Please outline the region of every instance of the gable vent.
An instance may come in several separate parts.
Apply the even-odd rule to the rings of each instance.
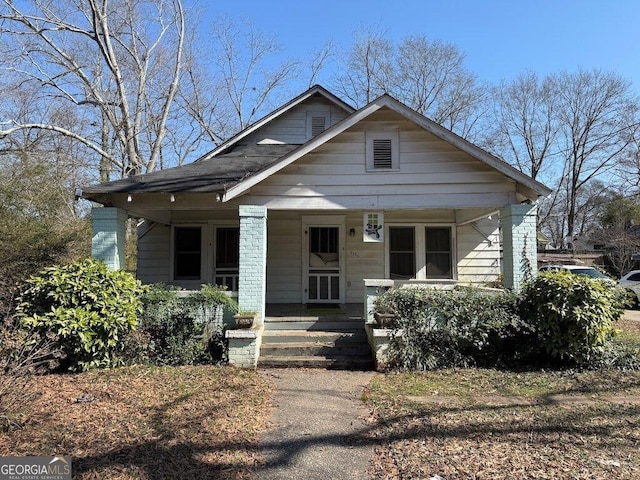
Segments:
[[[322,133],[326,128],[326,116],[313,116],[311,120],[311,133],[313,137],[314,137]]]
[[[392,143],[391,139],[373,139],[373,169],[390,169],[393,167],[392,150]]]

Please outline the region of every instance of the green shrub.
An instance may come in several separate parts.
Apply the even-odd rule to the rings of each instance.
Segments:
[[[216,317],[219,309],[226,307],[237,310],[235,303],[222,289],[208,285],[203,285],[200,291],[191,293],[187,296],[181,297],[177,288],[160,284],[150,286],[141,298],[143,307],[139,320],[139,328],[128,340],[129,359],[133,362],[147,362],[159,365],[183,365],[224,361],[226,354],[226,343],[224,337],[224,327]]]
[[[445,367],[464,367],[474,365],[491,365],[508,362],[521,353],[510,340],[517,337],[527,338],[531,333],[517,314],[517,300],[515,294],[504,292],[489,292],[474,288],[458,288],[450,290],[394,288],[388,291],[378,299],[377,307],[392,311],[396,317],[396,332],[390,342],[390,361],[392,365],[407,369],[431,369]]]
[[[524,286],[522,293],[521,315],[536,333],[538,340],[546,353],[554,360],[583,364],[598,362],[600,357],[606,354],[611,341],[617,333],[613,324],[623,316],[626,296],[623,290],[604,281],[562,271],[541,273],[533,280]]]
[[[54,336],[64,356],[59,367],[72,371],[85,370],[95,367],[112,367],[122,363],[122,339],[136,327],[136,317],[140,309],[139,294],[144,290],[141,285],[129,272],[109,270],[103,262],[92,259],[88,259],[67,265],[48,267],[28,280],[18,300],[17,315],[25,329],[44,337]]]

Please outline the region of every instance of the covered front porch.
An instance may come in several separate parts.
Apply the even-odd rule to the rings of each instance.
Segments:
[[[239,205],[236,210],[174,210],[165,214],[167,223],[156,222],[139,231],[138,252],[143,268],[137,275],[145,283],[169,282],[187,289],[197,289],[202,283],[216,283],[228,286],[237,297],[240,310],[256,312],[259,330],[269,323],[302,322],[313,329],[314,322],[330,328],[329,322],[358,322],[359,328],[363,328],[370,306],[365,307],[367,291],[364,280],[369,279],[401,285],[406,283],[487,285],[501,278],[505,287],[517,290],[536,263],[536,205],[525,203],[495,207],[455,209],[324,210],[271,210],[261,205]],[[125,223],[129,214],[124,208],[104,207],[93,209],[93,255],[117,270],[124,267]],[[262,330],[253,337],[245,332],[240,336],[253,345],[256,360],[260,350]],[[147,218],[154,217],[153,212],[145,212]],[[375,238],[367,242],[367,235]]]
[[[265,206],[241,205],[236,210],[187,212],[178,210],[171,212],[166,223],[155,223],[140,230],[138,243],[139,263],[138,278],[147,283],[171,283],[187,289],[197,289],[203,283],[223,284],[236,293],[241,310],[258,312],[261,324],[267,314],[265,305],[299,305],[306,310],[305,304],[359,304],[365,296],[364,279],[385,279],[397,282],[450,283],[484,285],[501,280],[506,288],[518,289],[524,279],[536,265],[536,209],[534,204],[516,204],[490,209],[428,209],[369,211],[357,210],[314,211],[296,210],[268,210]],[[129,212],[121,208],[107,207],[93,209],[93,256],[102,259],[113,268],[123,268],[125,225]],[[371,241],[366,241],[368,227],[378,236]]]

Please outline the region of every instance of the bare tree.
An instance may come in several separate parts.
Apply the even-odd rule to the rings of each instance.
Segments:
[[[638,129],[638,101],[631,93],[629,83],[616,74],[595,71],[579,71],[573,74],[564,73],[554,76],[552,80],[558,93],[558,119],[561,130],[559,146],[564,158],[567,196],[567,236],[571,238],[578,232],[577,227],[579,200],[583,187],[593,180],[610,174],[615,165],[627,152]]]
[[[399,100],[438,123],[466,138],[471,135],[478,119],[484,114],[484,104],[486,96],[486,89],[478,83],[476,77],[464,67],[465,56],[455,45],[429,39],[421,34],[405,38],[400,44],[397,51],[397,70],[394,75],[393,93]]]
[[[316,83],[319,76],[329,60],[335,55],[335,46],[333,41],[329,40],[319,49],[313,53],[310,64],[308,66],[310,74],[309,76],[308,87],[310,88]]]
[[[33,117],[31,121],[23,122],[13,118],[4,118],[0,138],[23,130],[47,130],[69,137],[91,149],[103,159],[101,168],[105,179],[107,170],[114,168],[122,175],[153,171],[156,167],[167,135],[167,125],[180,80],[185,32],[184,13],[180,0],[104,0],[62,1],[32,0],[18,4],[10,0],[1,0],[0,5],[0,32],[9,51],[10,62],[3,65],[5,71],[21,82],[36,85],[40,102],[67,104],[90,120],[83,131],[69,129],[45,115]]]
[[[540,80],[534,72],[526,72],[511,82],[502,84],[493,89],[494,109],[494,120],[489,138],[485,141],[491,150],[498,151],[501,157],[523,172],[535,179],[542,173],[553,167],[554,154],[557,154],[557,141],[560,127],[557,117],[557,95],[552,81],[548,78]],[[552,178],[558,174],[557,170],[554,175],[550,172]]]
[[[466,138],[472,135],[479,119],[484,113],[486,90],[464,66],[464,56],[454,45],[430,40],[424,36],[408,36],[397,47],[378,30],[370,29],[359,32],[348,55],[335,79],[336,89],[357,106],[362,106],[383,93],[388,93],[413,109]]]
[[[357,31],[354,36],[354,42],[349,52],[345,55],[340,63],[338,73],[333,81],[337,93],[353,103],[357,107],[361,107],[385,92],[391,93],[391,76],[393,75],[394,47],[392,42],[386,38],[384,32],[375,27]]]
[[[494,126],[485,142],[487,146],[526,174],[556,186],[553,196],[541,203],[539,223],[559,247],[564,247],[578,237],[586,235],[594,225],[596,213],[594,209],[605,187],[610,184],[614,172],[624,159],[631,160],[633,142],[638,132],[638,102],[631,92],[629,83],[613,73],[580,70],[575,73],[564,72],[539,79],[534,73],[526,73],[494,90]]]
[[[614,183],[620,186],[620,190],[632,194],[636,195],[640,194],[640,130],[636,130],[633,134],[629,147],[625,153],[617,163],[614,173]]]
[[[620,276],[632,269],[635,263],[633,256],[640,252],[640,204],[637,197],[625,196],[615,193],[608,196],[607,201],[603,203],[598,219],[600,228],[598,234],[601,242],[605,247],[607,255],[616,275]]]
[[[261,113],[269,100],[273,100],[279,89],[293,79],[300,66],[299,62],[287,59],[276,66],[269,69],[265,67],[265,59],[279,52],[281,48],[273,37],[259,31],[251,23],[245,23],[243,27],[234,24],[228,18],[222,17],[213,24],[213,37],[214,41],[213,60],[216,67],[215,75],[219,77],[222,90],[234,121],[225,126],[234,132],[244,128],[256,120],[257,115]],[[229,136],[228,132],[221,136]]]

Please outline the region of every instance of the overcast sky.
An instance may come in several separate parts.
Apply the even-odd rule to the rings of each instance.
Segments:
[[[332,39],[337,45],[346,47],[351,43],[354,31],[359,27],[378,26],[386,31],[391,39],[398,40],[411,34],[424,34],[430,38],[455,44],[466,56],[466,66],[482,80],[492,83],[510,79],[527,69],[542,75],[565,70],[600,68],[618,73],[632,82],[636,91],[640,91],[640,0],[541,0],[537,1],[501,0],[326,0],[318,2],[308,2],[297,0],[231,0],[213,1],[201,0],[200,6],[205,9],[204,22],[222,13],[233,19],[250,20],[261,31],[274,35],[289,56],[301,57],[321,47],[327,40]]]

